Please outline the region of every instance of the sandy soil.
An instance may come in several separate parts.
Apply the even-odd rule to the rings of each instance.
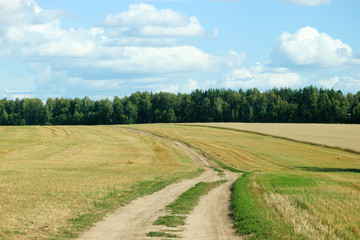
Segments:
[[[231,188],[234,182],[239,176],[238,174],[226,171],[226,177],[228,182],[212,190],[209,194],[202,197],[199,204],[187,219],[185,229],[182,235],[184,239],[223,240],[229,240],[242,239],[237,235],[236,235],[230,218],[231,212],[229,207],[231,198]]]
[[[93,228],[83,234],[79,239],[84,240],[97,239],[105,239],[109,240],[114,239],[128,240],[147,239],[165,239],[163,238],[151,238],[146,236],[147,232],[160,230],[165,227],[154,226],[152,223],[160,216],[167,215],[164,208],[184,192],[200,181],[209,182],[216,181],[221,179],[216,172],[206,167],[205,172],[196,178],[183,180],[168,186],[160,191],[148,196],[143,197],[135,200],[126,206],[121,208],[96,224]],[[242,239],[236,235],[232,226],[229,207],[230,205],[231,186],[239,175],[226,171],[225,177],[229,181],[210,191],[209,194],[202,197],[199,204],[192,213],[188,216],[186,225],[179,230],[183,231],[175,233],[186,239],[199,239],[215,239],[223,240],[230,239]],[[181,143],[170,140],[166,140],[182,150],[193,160],[196,165],[205,167],[210,164],[206,158],[199,152]],[[138,131],[141,134],[150,134]]]

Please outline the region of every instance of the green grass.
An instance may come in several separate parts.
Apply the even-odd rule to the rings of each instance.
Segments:
[[[244,175],[236,181],[233,187],[232,200],[231,204],[234,217],[234,225],[240,235],[248,235],[252,234],[254,239],[263,238],[268,235],[272,231],[270,222],[265,219],[255,204],[254,200],[248,188],[248,185],[250,181],[250,177],[251,173],[244,173]]]
[[[210,167],[210,168],[217,172],[218,172],[218,176],[221,177],[225,176],[224,170],[211,166]]]
[[[222,180],[220,181],[208,183],[202,182],[197,183],[196,185],[185,192],[181,195],[180,194],[179,198],[172,203],[167,206],[167,210],[168,208],[170,210],[172,214],[189,214],[192,210],[198,203],[201,196],[206,194],[207,193],[213,188],[225,182],[226,182],[226,180]]]
[[[219,173],[223,173],[225,172],[221,169],[214,167],[210,166],[210,168]]]
[[[174,238],[179,238],[179,236],[175,234],[173,234],[162,232],[150,232],[146,234],[147,236],[152,237],[159,237]]]
[[[295,234],[292,228],[289,224],[281,222],[274,211],[271,209],[267,208],[262,199],[262,190],[253,186],[254,174],[252,173],[244,173],[243,177],[237,179],[233,187],[232,199],[231,203],[234,219],[234,225],[239,235],[247,236],[248,239],[306,239],[299,234]]]
[[[157,219],[154,223],[154,225],[164,225],[168,227],[175,227],[185,225],[185,222],[186,216],[168,215],[166,216],[162,216]]]

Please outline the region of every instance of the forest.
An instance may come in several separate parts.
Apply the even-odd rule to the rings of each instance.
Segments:
[[[261,92],[257,89],[240,90],[220,89],[198,90],[193,91],[189,94],[180,93],[176,94],[164,92],[155,93],[149,92],[137,92],[122,98],[116,97],[112,99],[92,100],[88,97],[71,99],[67,98],[49,98],[44,102],[38,98],[29,98],[10,100],[5,98],[0,100],[0,125],[89,125],[112,124],[159,123],[192,122],[258,122],[281,123],[360,123],[360,90],[355,94],[349,93],[345,95],[339,90],[329,89],[319,89],[313,86],[309,86],[300,89],[280,88]]]

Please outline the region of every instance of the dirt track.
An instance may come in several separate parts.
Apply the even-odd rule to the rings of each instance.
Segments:
[[[126,240],[149,239],[164,239],[164,237],[160,238],[148,237],[145,234],[151,231],[165,230],[168,228],[161,226],[154,226],[152,223],[160,216],[167,215],[165,211],[165,206],[174,201],[177,197],[200,181],[209,182],[217,181],[221,179],[216,172],[208,168],[209,164],[207,160],[202,154],[182,143],[171,140],[166,140],[170,143],[183,151],[193,160],[196,165],[206,167],[206,169],[204,173],[197,177],[192,179],[187,179],[170,185],[158,192],[135,200],[126,206],[121,208],[96,224],[93,228],[83,234],[79,239],[84,240],[97,239],[104,239],[108,240],[115,239]],[[241,237],[235,235],[235,231],[232,227],[229,208],[230,204],[230,189],[233,183],[239,175],[226,170],[225,178],[229,181],[209,192],[209,194],[202,197],[199,204],[188,217],[184,227],[178,228],[182,231],[175,233],[186,239],[226,240],[235,239],[241,239]],[[151,134],[138,131],[141,134],[145,134],[160,138]]]

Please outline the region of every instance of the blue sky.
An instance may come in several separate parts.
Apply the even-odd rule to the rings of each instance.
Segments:
[[[262,91],[282,87],[298,88],[313,85],[318,87],[339,89],[346,93],[360,91],[360,1],[356,0],[198,0],[146,0],[142,1],[110,0],[0,0],[0,98],[37,97],[44,99],[51,97],[80,97],[89,96],[94,99],[128,95],[137,91],[146,91],[190,92],[195,89],[222,88],[241,89],[256,88]]]

